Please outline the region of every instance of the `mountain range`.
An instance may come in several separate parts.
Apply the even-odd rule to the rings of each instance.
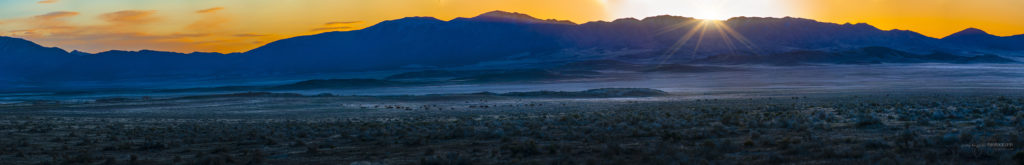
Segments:
[[[0,37],[0,81],[12,84],[34,84],[69,81],[109,81],[211,77],[270,77],[282,75],[316,74],[387,70],[430,70],[456,68],[528,69],[577,64],[582,61],[609,60],[641,65],[648,64],[758,64],[777,65],[832,64],[919,63],[925,62],[946,63],[1010,63],[1024,55],[1024,35],[1004,37],[995,36],[978,29],[971,28],[940,39],[928,37],[912,31],[879,29],[867,24],[834,24],[799,18],[736,17],[725,21],[711,21],[675,16],[658,16],[641,19],[628,18],[579,24],[567,21],[538,19],[526,14],[494,11],[470,18],[458,18],[448,21],[427,17],[410,17],[382,22],[361,30],[322,33],[279,40],[246,52],[226,54],[214,53],[180,53],[144,50],[138,51],[110,51],[93,54],[45,47],[20,38]]]

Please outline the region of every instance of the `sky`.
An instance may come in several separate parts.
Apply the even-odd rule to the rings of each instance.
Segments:
[[[738,16],[773,17],[798,17],[836,23],[867,23],[886,30],[891,29],[912,30],[931,37],[939,38],[970,27],[978,28],[999,36],[1024,34],[1024,0],[0,0],[0,35],[28,39],[45,46],[95,53],[110,50],[139,50],[143,49],[182,52],[243,52],[280,39],[326,32],[358,30],[383,21],[412,16],[430,16],[445,20],[461,17],[471,17],[488,11],[499,10],[524,13],[543,19],[559,19],[581,23],[630,17],[639,18],[660,15],[673,15],[720,20]]]

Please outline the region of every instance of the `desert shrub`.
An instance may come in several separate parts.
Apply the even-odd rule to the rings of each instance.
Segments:
[[[883,125],[881,120],[876,117],[875,117],[872,115],[867,115],[859,117],[858,118],[858,119],[855,126],[863,128],[864,127],[872,127],[881,126]]]
[[[138,155],[133,154],[129,156],[129,162],[130,164],[134,164],[138,162],[139,160],[139,159]]]
[[[320,150],[319,152],[319,147],[311,145],[306,147],[307,149],[305,153],[310,154],[319,154]]]
[[[870,140],[866,140],[860,143],[865,147],[863,148],[872,149],[887,149],[891,147],[887,142],[881,140],[874,139]]]
[[[138,150],[144,151],[149,150],[160,150],[167,149],[168,147],[166,144],[158,142],[147,142],[145,143],[144,143],[138,147]]]
[[[82,153],[64,161],[63,163],[66,164],[90,164],[98,160],[95,157],[89,153]]]
[[[266,160],[266,158],[265,157],[269,155],[259,149],[255,149],[245,153],[245,154],[248,158],[247,163],[244,164],[264,164]]]
[[[1024,165],[1024,150],[1023,150],[1016,152],[1012,157],[1012,159],[1016,161],[1018,164],[1023,165]]]
[[[458,153],[453,152],[449,152],[443,156],[438,155],[426,157],[420,159],[420,164],[423,165],[467,165],[472,164],[470,160],[462,156]]]
[[[974,137],[973,133],[969,132],[965,132],[965,133],[960,134],[959,138],[959,142],[964,143],[971,143],[969,142],[973,141]]]
[[[501,146],[501,150],[507,151],[508,152],[515,156],[525,157],[526,156],[531,156],[536,155],[541,153],[540,148],[537,143],[531,140],[528,140],[524,142],[518,142],[508,143]]]
[[[110,156],[106,157],[105,156],[103,164],[106,165],[113,165],[118,164],[116,158],[112,157],[108,157]]]
[[[906,131],[902,131],[897,135],[893,138],[898,142],[899,142],[901,147],[905,148],[909,148],[914,142],[918,136],[914,131],[908,130],[904,130]]]
[[[962,157],[964,158],[973,159],[990,159],[995,157],[995,152],[992,148],[986,147],[964,146],[962,146],[957,148],[957,154]]]
[[[192,164],[211,165],[221,165],[232,164],[236,164],[240,163],[235,160],[232,156],[225,154],[216,154],[212,155],[207,155],[203,157],[198,157],[198,162]]]

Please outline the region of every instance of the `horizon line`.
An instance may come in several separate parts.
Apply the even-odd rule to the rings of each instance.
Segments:
[[[891,29],[883,29],[866,22],[846,22],[842,23],[834,22],[820,21],[815,19],[791,16],[777,17],[743,16],[735,16],[724,20],[708,19],[704,19],[677,15],[665,14],[655,15],[642,18],[632,17],[624,17],[607,20],[600,20],[588,21],[582,24],[569,20],[564,20],[552,18],[547,19],[534,17],[534,16],[526,13],[503,11],[505,10],[496,10],[485,12],[472,17],[457,17],[446,20],[431,16],[407,16],[400,18],[380,21],[373,25],[358,29],[354,29],[342,31],[330,31],[306,35],[298,35],[267,42],[255,48],[238,52],[210,52],[196,51],[186,52],[144,49],[126,50],[128,49],[113,49],[95,52],[90,52],[73,49],[69,50],[64,49],[58,46],[48,47],[46,48],[57,48],[69,53],[77,51],[92,54],[96,54],[114,51],[126,51],[130,52],[149,51],[168,52],[185,54],[200,53],[235,54],[239,53],[243,54],[275,42],[298,37],[319,35],[327,33],[357,31],[362,30],[376,26],[384,22],[399,20],[407,18],[431,18],[445,22],[450,22],[459,19],[465,19],[477,17],[486,14],[494,12],[500,12],[514,14],[521,14],[537,20],[567,22],[572,23],[573,27],[591,23],[612,22],[624,19],[630,19],[643,20],[648,18],[669,16],[672,17],[679,17],[697,20],[708,21],[715,21],[726,22],[738,18],[756,18],[779,19],[787,19],[785,18],[811,20],[816,22],[840,25],[850,25],[865,24],[879,30],[886,31],[909,31],[933,39],[941,39],[969,29],[977,29],[989,35],[1000,37],[1008,37],[1024,35],[1024,33],[1020,34],[1002,36],[989,33],[981,28],[977,28],[972,26],[949,34],[942,37],[937,37],[929,36],[913,30],[893,28]],[[3,35],[0,35],[0,37],[5,37],[23,39],[39,45],[39,43],[30,39]]]

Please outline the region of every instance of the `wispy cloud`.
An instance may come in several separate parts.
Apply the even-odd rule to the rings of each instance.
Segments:
[[[54,45],[71,50],[78,50],[92,52],[105,51],[112,47],[125,50],[142,49],[165,50],[179,50],[192,48],[193,45],[189,44],[192,40],[211,37],[213,33],[191,32],[187,33],[183,32],[162,34],[149,33],[134,27],[144,25],[160,20],[156,15],[157,11],[133,10],[126,10],[102,14],[96,18],[103,21],[107,24],[75,24],[65,19],[80,15],[80,13],[71,11],[58,11],[19,19],[7,20],[10,24],[17,24],[26,28],[23,29],[7,31],[1,34],[29,39],[45,45]]]
[[[338,21],[336,22],[328,22],[323,25],[328,26],[345,25],[351,24],[355,24],[362,23],[362,21]]]
[[[330,31],[334,31],[350,29],[353,27],[343,26],[341,27],[327,27],[315,28],[311,30],[311,32],[315,32]]]
[[[157,11],[151,10],[125,10],[121,11],[109,13],[100,15],[100,18],[107,21],[112,23],[135,24],[150,23],[159,20],[155,15]]]
[[[63,18],[75,16],[80,14],[78,12],[66,11],[59,11],[55,12],[51,12],[46,14],[34,16],[35,19],[48,20],[58,19]]]
[[[29,29],[27,30],[17,30],[9,31],[5,33],[1,33],[4,35],[11,36],[22,36],[35,35],[35,31],[37,30]]]
[[[214,8],[210,8],[196,11],[196,13],[214,13],[219,11],[225,9],[224,7],[212,7]]]
[[[350,25],[362,23],[364,21],[335,21],[331,22],[327,22],[322,25],[322,26],[315,28],[311,29],[310,32],[318,32],[337,31],[344,30],[353,29],[353,26],[350,26]]]
[[[118,50],[138,50],[142,49],[174,51],[199,51],[234,52],[253,48],[272,40],[281,39],[275,34],[251,32],[243,33],[227,29],[236,25],[231,24],[234,20],[231,13],[225,12],[226,8],[222,7],[214,7],[205,9],[188,11],[196,16],[191,22],[178,22],[182,20],[168,18],[173,12],[164,13],[164,11],[131,9],[127,10],[116,10],[102,13],[90,18],[78,18],[87,14],[74,11],[57,11],[18,18],[0,19],[0,35],[28,39],[46,46],[57,46],[69,50],[76,50],[95,53],[113,49]],[[166,31],[151,31],[155,26]]]
[[[60,1],[58,0],[43,0],[41,1],[36,2],[39,4],[47,4],[56,3]]]
[[[26,19],[22,19],[12,20],[14,21],[29,25],[32,31],[28,31],[20,34],[35,34],[35,32],[41,32],[45,33],[55,31],[60,31],[75,28],[71,25],[64,19],[79,15],[79,12],[65,11],[58,11],[34,16]]]

